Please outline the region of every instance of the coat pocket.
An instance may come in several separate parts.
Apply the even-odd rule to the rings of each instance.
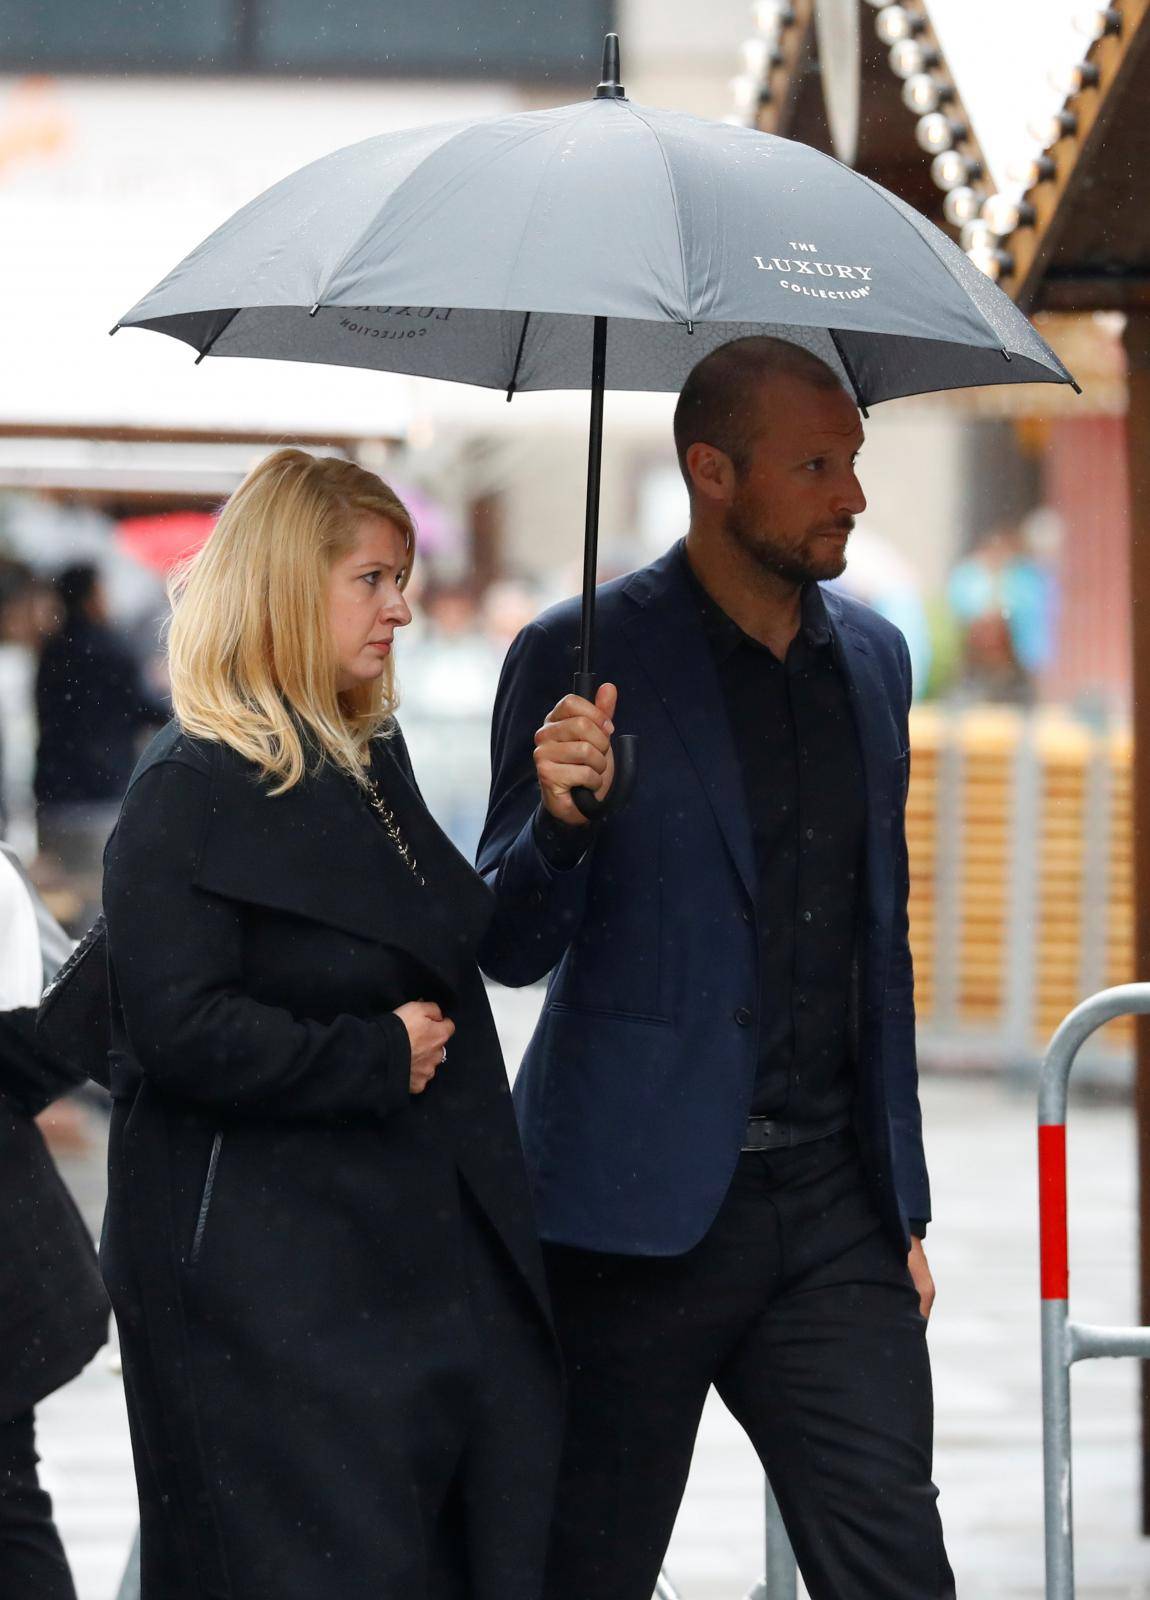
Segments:
[[[204,1240],[213,1194],[222,1142],[222,1131],[217,1131],[213,1138],[199,1206],[189,1254],[189,1265],[194,1266],[198,1263]]]

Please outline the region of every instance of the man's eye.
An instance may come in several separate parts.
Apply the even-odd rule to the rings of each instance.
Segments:
[[[825,465],[825,458],[813,458],[804,464],[804,470],[818,472],[822,470]]]

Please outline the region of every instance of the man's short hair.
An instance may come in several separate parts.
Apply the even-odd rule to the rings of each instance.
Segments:
[[[823,390],[845,389],[833,369],[804,347],[776,337],[763,335],[740,338],[717,347],[695,365],[683,386],[674,415],[674,436],[679,465],[689,492],[694,492],[686,459],[688,449],[695,443],[706,443],[728,455],[738,472],[744,471],[760,418],[755,404],[760,386],[778,377],[791,377]]]

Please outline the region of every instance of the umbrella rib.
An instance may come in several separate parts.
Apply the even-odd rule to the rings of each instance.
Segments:
[[[867,405],[862,393],[856,374],[850,361],[842,347],[836,330],[828,328],[827,331],[836,352],[853,389],[856,402],[864,418],[869,418]]]
[[[194,365],[199,365],[212,350],[218,340],[231,324],[239,313],[240,307],[232,310],[225,320],[198,353]]]
[[[683,288],[683,299],[689,325],[693,319],[693,310],[690,294],[686,258],[677,192],[668,158],[658,132],[630,101],[624,100],[620,101],[647,129],[653,138],[663,164],[671,197],[680,257],[680,264]]]
[[[511,379],[506,394],[506,400],[510,402],[516,389],[518,376],[528,327],[531,317],[531,311],[526,311],[519,338]]]

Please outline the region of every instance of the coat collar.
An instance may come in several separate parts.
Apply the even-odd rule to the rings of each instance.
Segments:
[[[379,740],[373,767],[426,882],[421,885],[401,858],[353,780],[327,764],[283,795],[273,797],[247,761],[222,745],[202,746],[210,752],[211,783],[208,816],[194,877],[197,886],[225,897],[314,920],[343,932],[405,950],[455,995],[494,910],[492,893],[434,823],[391,741]]]

